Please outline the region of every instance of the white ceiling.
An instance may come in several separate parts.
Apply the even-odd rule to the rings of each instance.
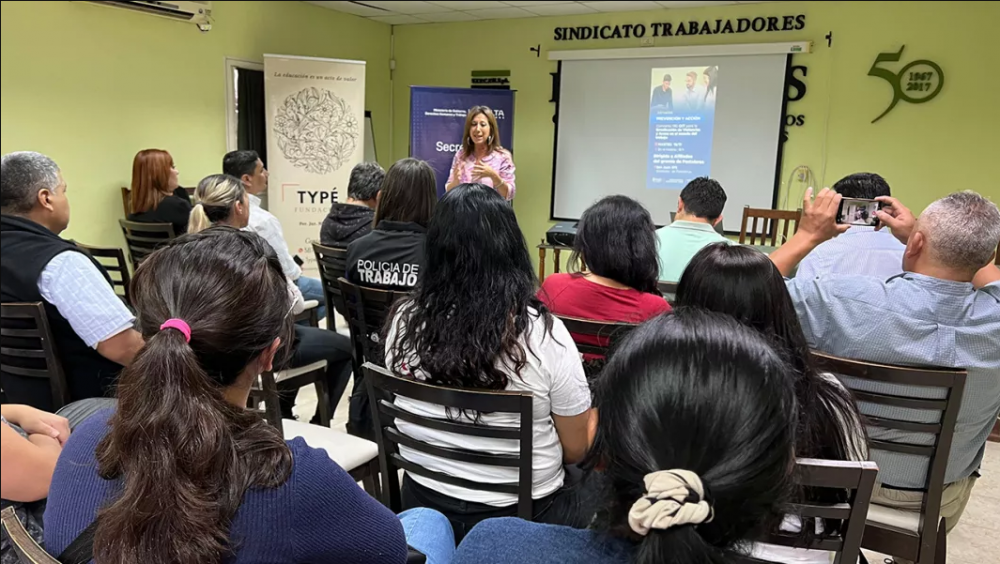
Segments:
[[[466,21],[574,15],[607,12],[621,12],[722,5],[762,3],[761,1],[641,1],[625,0],[603,1],[555,1],[551,0],[519,1],[512,0],[494,1],[464,1],[364,0],[351,1],[341,0],[337,1],[312,1],[308,3],[393,25],[401,25],[440,22],[461,22]]]

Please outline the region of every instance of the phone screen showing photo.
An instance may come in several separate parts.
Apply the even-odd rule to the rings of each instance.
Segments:
[[[838,213],[837,222],[841,224],[857,225],[862,226],[877,226],[879,222],[875,212],[881,209],[882,203],[876,200],[858,199],[852,199],[844,198],[841,202],[840,208]]]

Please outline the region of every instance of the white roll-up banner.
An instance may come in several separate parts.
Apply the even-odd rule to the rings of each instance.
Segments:
[[[281,222],[289,251],[304,260],[303,273],[314,278],[318,275],[311,243],[318,240],[321,225],[332,204],[346,200],[348,181],[352,168],[363,160],[364,152],[365,61],[359,61],[276,55],[265,55],[264,60],[269,174],[268,209]]]

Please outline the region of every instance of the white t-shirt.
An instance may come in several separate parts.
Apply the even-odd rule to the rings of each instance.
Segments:
[[[526,349],[526,363],[519,377],[508,370],[510,376],[507,391],[532,391],[534,420],[533,463],[533,498],[538,499],[551,494],[560,488],[564,482],[563,452],[551,415],[574,416],[584,413],[591,407],[591,393],[585,377],[580,355],[569,333],[559,319],[554,318],[551,334],[546,333],[544,321],[532,308],[529,323],[520,341]],[[399,450],[403,458],[432,470],[460,478],[489,483],[517,483],[518,469],[463,463],[425,454],[400,445]],[[519,449],[517,440],[465,436],[421,427],[396,419],[396,426],[401,433],[436,446],[457,448],[493,454],[517,454]],[[514,494],[479,491],[450,485],[410,473],[410,477],[422,485],[454,498],[501,507],[511,506],[518,501]],[[443,406],[396,396],[395,405],[404,411],[445,420],[449,416]],[[391,327],[386,340],[386,366],[398,373],[408,375],[412,362],[407,361],[405,370],[392,356],[392,347],[397,333],[398,315]],[[481,414],[480,423],[491,426],[519,427],[519,418],[516,413]],[[452,421],[471,422],[468,418],[452,410]],[[413,376],[421,380],[426,376],[418,369]]]

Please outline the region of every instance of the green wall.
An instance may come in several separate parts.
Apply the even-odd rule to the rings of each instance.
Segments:
[[[1000,2],[781,2],[646,12],[402,26],[393,28],[395,43],[393,159],[408,155],[409,93],[410,85],[469,86],[471,69],[509,69],[516,97],[515,140],[518,187],[515,209],[530,246],[537,245],[549,226],[553,133],[550,73],[557,67],[545,57],[549,50],[639,47],[637,39],[598,41],[553,41],[553,27],[654,22],[806,14],[806,27],[800,31],[655,39],[657,46],[799,41],[814,41],[814,53],[794,56],[793,63],[808,66],[807,93],[802,100],[789,104],[788,113],[805,115],[805,125],[790,128],[784,156],[783,186],[794,167],[805,164],[816,174],[816,186],[829,185],[847,173],[864,170],[880,172],[909,206],[918,211],[935,199],[958,189],[973,189],[1000,201],[1000,44],[995,40],[1000,11]],[[891,100],[891,89],[885,81],[866,75],[878,53],[897,50],[906,44],[900,67],[911,60],[930,59],[942,66],[947,81],[938,97],[923,105],[902,103],[876,124],[870,123]],[[793,181],[788,208],[799,207],[804,185]],[[740,218],[729,218],[725,225],[735,229]],[[541,44],[541,58],[528,49]],[[832,49],[823,37],[833,32]]]
[[[789,104],[788,113],[805,115],[805,126],[790,128],[784,157],[783,185],[796,165],[810,166],[820,187],[852,171],[873,170],[882,173],[914,210],[951,191],[970,188],[1000,200],[1000,97],[1000,44],[993,39],[1000,12],[999,2],[785,2],[642,12],[393,27],[299,2],[215,2],[215,29],[202,34],[192,25],[79,2],[1,2],[0,8],[0,152],[30,149],[48,153],[61,164],[69,184],[74,217],[67,235],[96,245],[123,245],[116,221],[121,215],[119,187],[128,182],[133,154],[142,148],[161,147],[173,153],[184,185],[192,185],[205,175],[217,171],[226,146],[224,57],[260,60],[264,52],[367,60],[366,108],[373,111],[378,150],[384,166],[408,154],[409,85],[469,86],[471,69],[509,69],[518,94],[515,130],[519,187],[515,207],[530,245],[535,246],[549,226],[553,131],[550,75],[557,66],[545,57],[550,49],[637,47],[637,40],[553,42],[553,27],[565,26],[806,14],[806,27],[801,31],[656,39],[657,46],[814,40],[814,54],[795,55],[795,63],[809,66],[805,99]],[[938,98],[922,106],[904,103],[875,125],[870,123],[892,97],[887,83],[866,75],[877,53],[895,50],[905,43],[904,62],[927,57],[944,67],[947,82]],[[789,207],[796,207],[804,184],[792,182]],[[388,69],[392,34],[397,65],[391,78]],[[824,36],[832,30],[834,42],[828,49]],[[541,44],[541,58],[528,49]],[[394,110],[390,137],[390,99]]]
[[[264,53],[367,60],[366,107],[373,112],[377,149],[388,165],[390,80],[388,66],[391,30],[387,25],[298,2],[214,2],[214,29],[201,34],[194,25],[81,2],[5,2],[0,3],[0,153],[30,149],[48,154],[60,164],[68,184],[73,216],[67,236],[95,245],[124,246],[116,220],[122,215],[119,187],[129,183],[133,155],[142,148],[164,148],[173,154],[182,185],[193,186],[207,174],[218,172],[226,149],[225,57],[261,61]]]

